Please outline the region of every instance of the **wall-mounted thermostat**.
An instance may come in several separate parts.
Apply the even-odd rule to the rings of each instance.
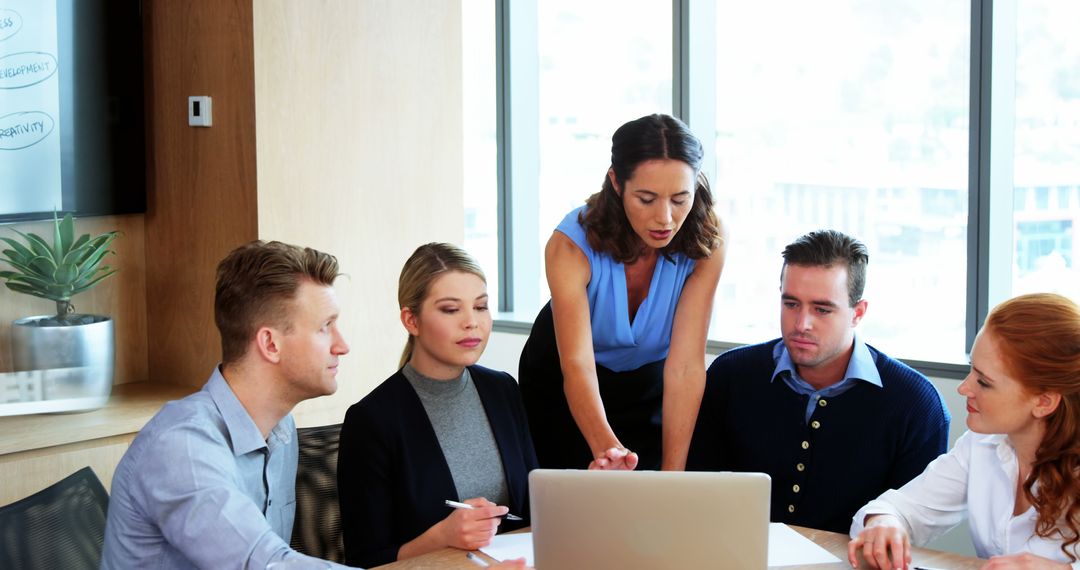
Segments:
[[[188,96],[188,120],[189,126],[200,127],[210,127],[212,124],[212,101],[210,96]]]

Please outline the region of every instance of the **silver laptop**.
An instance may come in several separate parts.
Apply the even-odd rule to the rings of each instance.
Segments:
[[[535,562],[537,570],[711,568],[753,570],[767,568],[770,501],[770,478],[763,473],[650,472],[560,470],[537,469],[529,475],[531,516]]]

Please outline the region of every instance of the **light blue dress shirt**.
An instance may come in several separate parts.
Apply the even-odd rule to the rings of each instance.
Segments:
[[[112,485],[101,568],[133,568],[180,569],[192,568],[237,569],[265,568],[268,563],[289,558],[310,558],[291,550],[286,541],[291,537],[295,510],[295,480],[298,456],[296,429],[291,415],[284,416],[265,441],[256,425],[217,368],[201,391],[180,400],[167,403],[137,435],[116,469]]]
[[[771,377],[773,381],[780,376],[787,386],[797,393],[809,396],[805,413],[805,422],[809,422],[818,402],[822,398],[830,398],[838,396],[855,386],[855,381],[863,381],[881,388],[882,381],[872,355],[864,342],[856,335],[853,342],[853,351],[842,380],[818,391],[798,375],[798,372],[783,341],[777,343],[773,350],[773,357],[777,364]]]

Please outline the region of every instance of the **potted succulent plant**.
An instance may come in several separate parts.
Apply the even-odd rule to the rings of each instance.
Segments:
[[[105,404],[111,390],[114,362],[114,322],[106,316],[77,313],[71,302],[73,296],[92,288],[118,270],[103,264],[107,255],[116,253],[108,248],[120,233],[114,231],[95,236],[83,235],[76,238],[73,218],[69,213],[61,219],[54,212],[52,244],[35,233],[15,231],[23,240],[0,237],[10,248],[3,250],[1,259],[13,269],[0,272],[9,290],[55,301],[57,314],[22,318],[13,322],[12,335],[13,368],[17,371],[33,371],[40,383],[36,399],[69,401],[66,405],[41,410],[56,411],[97,408]]]

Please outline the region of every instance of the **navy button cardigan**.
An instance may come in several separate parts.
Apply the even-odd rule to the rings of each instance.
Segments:
[[[778,339],[766,343],[733,349],[718,357],[708,368],[706,387],[687,463],[688,470],[764,472],[772,477],[771,520],[847,534],[855,511],[887,489],[898,488],[923,471],[929,462],[947,450],[950,417],[939,393],[924,375],[868,346],[882,379],[882,388],[861,381],[843,394],[820,401],[808,423],[804,420],[808,396],[795,393],[780,379],[770,380],[776,365],[772,353]]]

